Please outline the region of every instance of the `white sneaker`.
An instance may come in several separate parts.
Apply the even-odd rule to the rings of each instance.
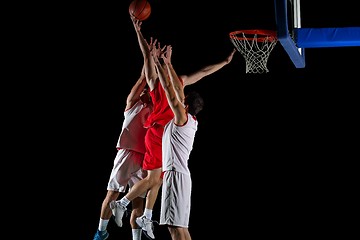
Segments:
[[[155,237],[153,232],[154,228],[153,225],[153,221],[149,219],[148,220],[145,216],[141,216],[141,217],[136,218],[136,222],[138,225],[138,226],[142,228],[144,234],[150,239],[155,239]]]
[[[110,205],[110,209],[112,210],[112,214],[114,215],[116,224],[120,227],[122,227],[122,220],[123,216],[127,209],[127,208],[123,206],[115,201],[111,201],[109,205]]]

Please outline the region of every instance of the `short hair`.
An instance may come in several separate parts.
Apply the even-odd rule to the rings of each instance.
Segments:
[[[203,99],[198,92],[194,91],[192,91],[188,93],[185,98],[185,105],[189,106],[188,107],[188,113],[189,113],[194,116],[195,116],[203,109],[204,105],[204,101]]]

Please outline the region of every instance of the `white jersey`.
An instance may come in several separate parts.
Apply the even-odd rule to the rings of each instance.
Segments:
[[[145,136],[147,129],[143,126],[146,120],[152,110],[152,105],[145,104],[140,100],[131,107],[131,108],[124,111],[124,119],[121,132],[119,136],[118,141],[116,147],[118,149],[127,149],[135,151],[141,153],[145,154]]]
[[[196,131],[197,131],[198,121],[192,116],[188,113],[188,119],[185,125],[179,126],[175,124],[173,119],[165,126],[162,141],[162,156],[163,154],[162,163],[163,163],[162,167],[163,171],[174,171],[189,175],[190,173],[188,166],[188,162],[190,154],[192,150]]]

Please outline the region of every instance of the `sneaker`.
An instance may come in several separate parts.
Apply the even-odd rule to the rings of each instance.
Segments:
[[[93,240],[106,240],[109,236],[109,232],[108,234],[107,230],[102,231],[98,230],[97,231],[95,235]]]
[[[122,220],[123,216],[127,209],[127,208],[123,206],[115,201],[111,201],[110,203],[110,207],[112,211],[112,213],[115,218],[115,220],[116,224],[120,227],[122,227]]]
[[[145,216],[141,216],[141,217],[136,218],[136,222],[138,226],[142,228],[144,234],[150,239],[155,239],[155,237],[153,233],[154,228],[153,225],[153,221],[149,219],[148,220]]]

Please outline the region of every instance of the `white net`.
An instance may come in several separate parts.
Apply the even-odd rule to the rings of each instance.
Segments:
[[[234,45],[244,58],[246,63],[246,73],[265,73],[269,72],[267,65],[268,59],[271,52],[275,46],[277,42],[276,32],[267,30],[244,30],[240,31],[230,32],[230,39]]]

